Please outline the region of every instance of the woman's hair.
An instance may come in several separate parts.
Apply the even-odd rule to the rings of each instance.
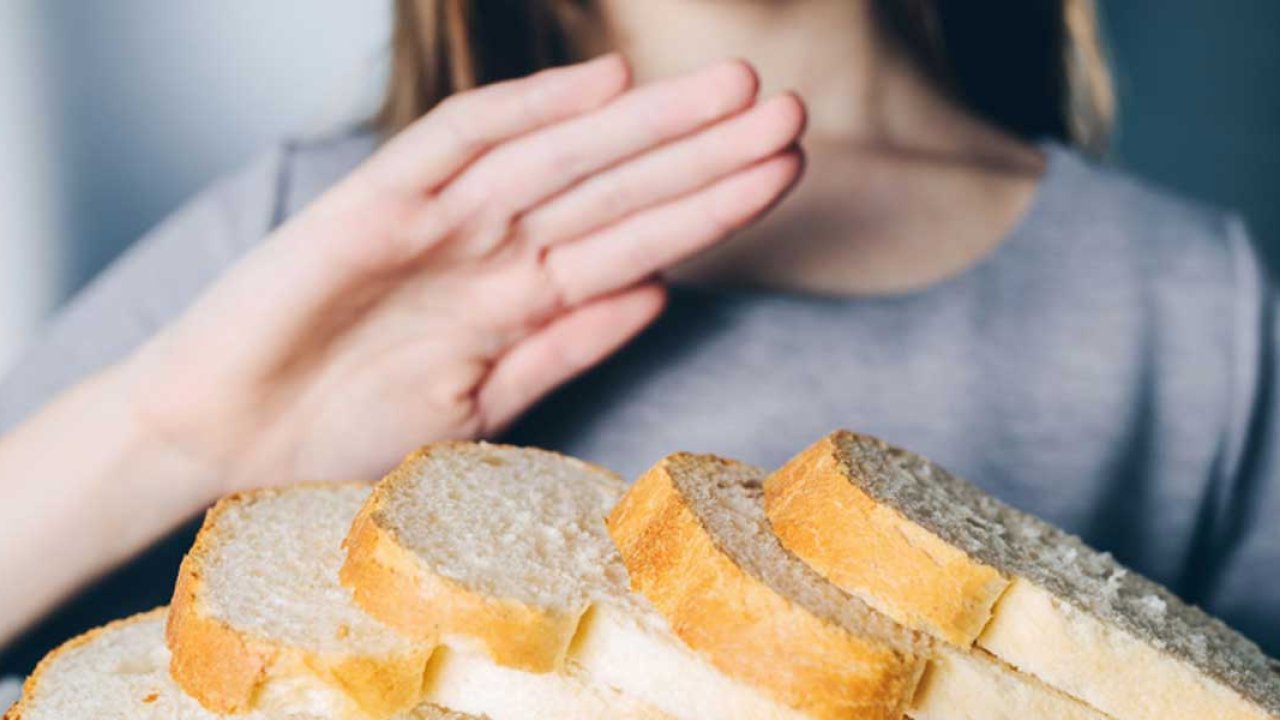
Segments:
[[[939,0],[874,0],[882,23],[916,59],[932,79],[983,118],[1024,139],[1054,138],[1099,155],[1106,149],[1114,117],[1114,95],[1097,24],[1094,0],[1000,0],[980,3]],[[576,61],[574,39],[591,27],[590,0],[395,0],[395,21],[390,75],[386,97],[374,123],[388,133],[404,127],[450,94],[494,81],[525,75],[543,68]]]

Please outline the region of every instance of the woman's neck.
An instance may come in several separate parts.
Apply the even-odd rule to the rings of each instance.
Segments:
[[[839,294],[892,292],[927,285],[964,268],[995,247],[1025,210],[1044,162],[1038,151],[973,115],[933,81],[877,19],[873,0],[597,0],[608,45],[627,54],[640,81],[677,74],[729,56],[750,60],[760,72],[764,95],[795,89],[810,109],[808,176],[786,204],[737,239],[684,265],[676,274],[687,281],[775,287]]]
[[[795,90],[806,100],[810,111],[809,144],[853,145],[949,156],[987,156],[995,149],[991,132],[967,114],[921,70],[903,47],[882,28],[871,0],[597,0],[611,44],[629,56],[639,81],[674,75],[726,57],[743,57],[758,67],[765,96],[784,90]]]
[[[798,91],[811,106],[811,131],[823,135],[853,136],[866,134],[871,123],[869,96],[874,96],[886,76],[882,71],[886,54],[868,16],[869,4],[856,0],[826,0],[787,2],[760,0],[721,2],[702,0],[600,0],[604,19],[614,44],[629,56],[639,81],[679,74],[704,64],[728,57],[740,57],[750,61],[761,71],[762,91],[766,96],[787,89]]]

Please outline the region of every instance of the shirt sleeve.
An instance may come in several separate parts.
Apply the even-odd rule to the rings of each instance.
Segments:
[[[1201,516],[1213,530],[1218,551],[1213,554],[1213,567],[1201,569],[1212,579],[1205,601],[1207,609],[1259,643],[1272,656],[1280,656],[1280,346],[1280,315],[1276,290],[1255,252],[1241,223],[1234,220],[1228,232],[1235,252],[1239,295],[1235,355],[1234,428],[1229,428],[1223,454],[1221,503]]]
[[[283,151],[275,151],[257,160],[239,173],[221,181],[193,199],[140,240],[64,306],[14,364],[0,383],[0,434],[7,432],[58,394],[88,376],[122,359],[183,311],[210,282],[263,237],[277,220],[283,169]]]

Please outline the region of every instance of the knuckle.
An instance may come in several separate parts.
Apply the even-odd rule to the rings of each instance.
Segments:
[[[470,238],[468,243],[475,255],[482,257],[490,256],[501,249],[512,245],[512,239],[519,233],[517,215],[502,205],[493,205],[480,215],[469,231]]]
[[[447,96],[438,102],[432,112],[437,115],[452,113],[458,111],[460,105],[465,105],[467,101],[474,98],[474,91],[464,91],[464,92],[452,94]]]
[[[450,142],[462,150],[467,151],[477,148],[480,144],[481,135],[476,131],[474,124],[466,121],[468,114],[466,110],[468,104],[465,99],[458,95],[454,95],[447,98],[439,104],[433,112],[437,121]]]
[[[683,104],[666,97],[655,97],[639,104],[640,124],[646,133],[648,142],[652,144],[670,136],[682,128],[687,110]]]
[[[538,123],[548,116],[551,103],[550,95],[545,78],[541,78],[544,82],[534,82],[524,88],[516,94],[518,109],[524,116]]]
[[[530,219],[529,214],[519,213],[509,218],[504,225],[508,241],[523,247],[539,247],[538,231],[536,221]]]
[[[585,164],[581,153],[574,149],[574,144],[553,133],[544,133],[539,136],[538,145],[538,150],[549,172],[560,175],[577,175]]]
[[[417,236],[429,242],[434,241],[447,234],[456,221],[456,217],[452,213],[452,209],[445,203],[436,198],[432,198],[418,210],[411,226]]]
[[[567,284],[559,254],[548,248],[542,248],[539,252],[538,267],[542,280],[542,285],[546,290],[545,296],[542,300],[542,307],[546,317],[550,317],[561,312],[575,304],[576,300],[572,295]]]
[[[483,211],[492,204],[493,191],[489,183],[482,181],[473,176],[469,176],[450,186],[446,192],[442,195],[440,204],[446,216],[450,218],[455,224],[462,224]]]
[[[429,202],[391,223],[385,232],[378,235],[381,237],[379,263],[399,264],[419,256],[436,245],[447,232],[447,218],[438,205]]]
[[[601,178],[598,193],[600,197],[600,205],[606,212],[610,218],[617,218],[629,212],[632,205],[632,193],[626,181],[620,178],[611,175],[607,175]]]

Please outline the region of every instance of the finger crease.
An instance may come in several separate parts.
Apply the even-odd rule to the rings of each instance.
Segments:
[[[559,277],[550,258],[555,246],[543,246],[536,248],[536,260],[537,266],[552,294],[550,306],[550,316],[556,315],[570,307],[570,298],[562,281]]]

